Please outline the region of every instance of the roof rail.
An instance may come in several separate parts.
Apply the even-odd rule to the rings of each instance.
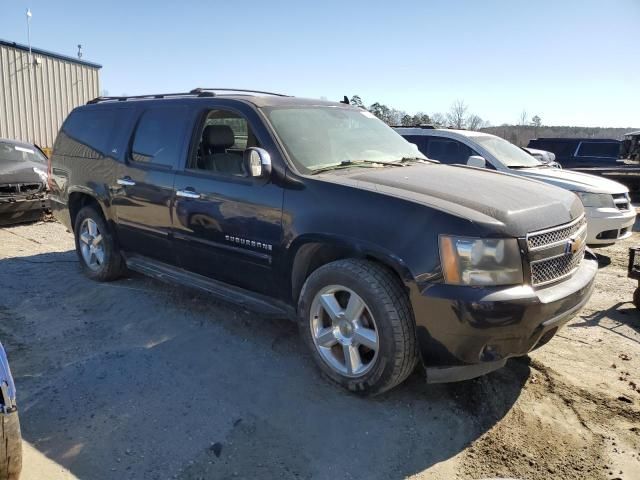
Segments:
[[[189,93],[196,94],[200,94],[210,92],[230,92],[249,93],[253,93],[283,97],[291,97],[291,95],[284,94],[265,91],[245,89],[225,88],[203,88],[199,87],[194,89]]]
[[[105,101],[126,101],[132,99],[158,99],[170,97],[195,96],[210,97],[215,95],[210,92],[182,92],[180,93],[173,93],[153,94],[130,96],[100,96],[91,100],[86,103],[89,104],[94,104],[99,103]]]
[[[188,92],[173,93],[153,94],[130,96],[99,96],[87,102],[87,104],[94,104],[106,101],[125,101],[133,99],[158,99],[170,97],[197,96],[198,97],[212,97],[216,96],[215,92],[230,92],[253,93],[285,97],[291,97],[288,95],[264,91],[243,89],[223,88],[196,88]]]

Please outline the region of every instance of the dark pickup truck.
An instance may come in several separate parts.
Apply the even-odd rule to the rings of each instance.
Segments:
[[[299,323],[301,337],[324,375],[353,392],[376,395],[401,383],[420,362],[430,383],[473,378],[503,366],[509,357],[524,355],[547,342],[589,300],[598,264],[585,246],[586,222],[579,197],[559,188],[481,169],[443,165],[427,159],[413,145],[367,111],[349,105],[259,92],[198,89],[182,94],[99,98],[71,112],[57,137],[52,156],[51,198],[54,214],[74,233],[80,265],[90,278],[101,281],[115,280],[129,268],[162,280],[188,285],[267,316],[289,316]]]
[[[563,168],[601,176],[622,183],[632,191],[640,191],[640,163],[621,157],[623,149],[623,143],[614,139],[568,138],[537,138],[529,141],[528,147],[552,152],[556,155],[556,160]]]

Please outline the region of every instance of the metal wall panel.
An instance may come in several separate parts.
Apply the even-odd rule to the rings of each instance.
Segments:
[[[42,147],[52,147],[56,136],[65,118],[72,109],[99,95],[99,69],[88,65],[84,65],[41,54],[33,53],[32,58],[39,59],[39,64],[34,64],[29,69],[29,52],[0,43],[0,137],[35,143]]]

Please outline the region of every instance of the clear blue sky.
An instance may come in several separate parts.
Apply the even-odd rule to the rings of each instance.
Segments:
[[[189,1],[111,0],[107,2],[50,0],[0,0],[0,38],[26,43],[25,9],[32,8],[32,45],[75,57],[78,42],[84,45],[85,59],[102,64],[101,87],[113,95],[184,91],[196,86],[227,86],[272,90],[306,97],[337,99],[359,93],[367,105],[376,101],[407,111],[446,112],[455,99],[464,99],[471,111],[494,124],[515,123],[524,108],[531,116],[538,114],[546,125],[567,125],[640,127],[640,0],[594,1],[513,0],[509,1],[371,1]]]

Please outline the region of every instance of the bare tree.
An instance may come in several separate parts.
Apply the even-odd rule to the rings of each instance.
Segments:
[[[434,113],[430,116],[432,124],[438,127],[442,127],[447,126],[447,120],[446,116],[441,113],[435,112],[437,113]]]
[[[461,129],[465,127],[466,121],[466,114],[468,107],[463,100],[457,99],[452,105],[447,115],[447,119],[451,126],[455,128]]]
[[[521,126],[525,126],[528,124],[527,119],[528,121],[528,116],[526,110],[523,109],[519,117],[519,123],[517,123]]]
[[[484,122],[482,118],[475,114],[471,114],[467,119],[466,123],[469,130],[477,130],[483,126],[485,122]]]

